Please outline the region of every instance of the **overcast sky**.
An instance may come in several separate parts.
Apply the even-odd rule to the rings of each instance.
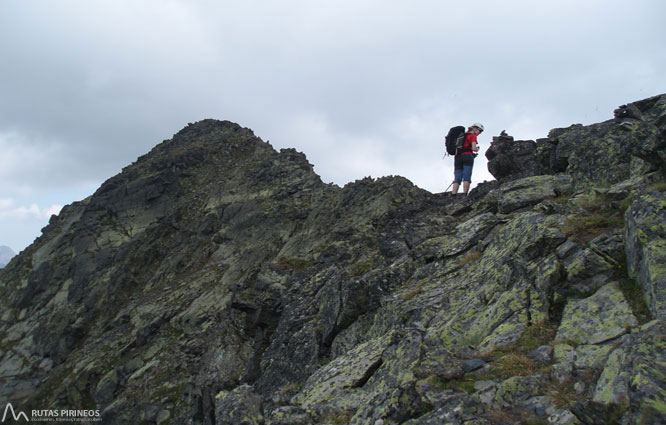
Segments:
[[[548,1],[346,0],[219,1],[133,0],[0,0],[0,243],[18,252],[31,243],[51,216],[64,205],[87,197],[104,181],[188,124],[205,118],[227,119],[250,129],[277,148],[293,147],[305,153],[323,180],[341,185],[366,176],[402,175],[431,192],[442,192],[452,180],[452,158],[443,159],[443,136],[450,126],[482,122],[487,129],[479,138],[481,153],[474,167],[474,184],[491,178],[483,155],[493,137],[505,130],[519,140],[545,137],[551,128],[606,121],[618,105],[666,92],[666,2],[659,0]]]

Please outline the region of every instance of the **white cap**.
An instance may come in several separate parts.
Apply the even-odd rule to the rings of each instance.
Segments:
[[[477,123],[472,124],[471,128],[472,127],[477,127],[483,131],[484,131],[484,126],[480,123],[477,122]]]

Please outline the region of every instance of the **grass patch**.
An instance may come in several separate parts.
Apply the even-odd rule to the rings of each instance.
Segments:
[[[347,410],[342,412],[336,413],[332,413],[328,414],[320,419],[322,423],[339,425],[343,424],[347,424],[351,420],[355,413],[355,412],[351,410]]]
[[[515,345],[521,352],[529,352],[543,345],[551,343],[555,337],[557,331],[557,327],[547,322],[541,322],[528,327],[518,339]]]
[[[471,394],[475,392],[475,382],[477,381],[467,378],[469,379],[460,379],[452,380],[447,386],[451,388]]]
[[[437,390],[442,390],[446,388],[448,383],[441,380],[438,376],[434,375],[430,375],[419,383],[422,384],[424,390],[432,389]]]
[[[470,263],[479,259],[482,255],[480,252],[473,251],[475,252],[470,252],[463,256],[459,261],[458,266],[462,267]]]
[[[374,264],[374,259],[370,259],[365,261],[358,262],[354,264],[349,267],[349,273],[353,276],[360,276],[371,270]]]
[[[303,271],[310,268],[314,266],[314,262],[311,260],[306,260],[294,258],[283,258],[278,260],[273,264],[277,268],[286,271]]]
[[[488,362],[490,368],[483,372],[472,372],[446,382],[446,387],[470,393],[474,392],[475,382],[487,380],[497,381],[507,379],[516,376],[527,376],[542,372],[549,372],[552,365],[540,365],[526,354],[541,346],[551,343],[556,333],[556,327],[549,323],[545,322],[532,325],[527,328],[513,346],[504,348],[497,348],[478,356]]]
[[[607,231],[623,226],[623,220],[622,216],[618,214],[610,215],[604,215],[599,213],[595,213],[590,215],[580,215],[570,216],[565,219],[565,223],[560,230],[572,240],[580,244],[586,244],[594,238]]]
[[[488,359],[512,355],[524,355],[541,346],[550,344],[555,337],[557,330],[557,326],[547,322],[540,322],[526,328],[513,346],[502,348],[495,348],[481,355],[480,358]]]
[[[620,212],[623,216],[627,210],[631,205],[633,201],[633,196],[629,195],[622,200],[619,207],[620,208]]]
[[[485,339],[487,335],[481,332],[475,332],[469,333],[464,335],[460,340],[459,345],[474,348],[478,347]]]
[[[563,193],[555,197],[548,199],[553,202],[561,205],[565,205],[569,200],[571,196],[571,192],[567,192],[569,193]]]
[[[300,390],[301,385],[297,383],[290,383],[282,386],[279,391],[281,395],[285,395],[295,393],[299,391],[297,390]]]
[[[666,191],[666,182],[659,182],[661,183],[656,183],[651,185],[647,187],[647,192],[662,192]]]
[[[402,294],[403,299],[407,300],[411,300],[412,299],[416,296],[422,291],[422,287],[424,286],[425,282],[424,280],[418,282],[415,286],[410,289],[406,291]]]
[[[526,355],[521,353],[514,353],[504,356],[492,364],[494,366],[502,377],[525,376],[532,375],[539,371],[539,368],[534,360],[533,360]]]
[[[568,407],[572,403],[586,400],[586,396],[577,394],[574,388],[574,383],[571,381],[566,381],[559,383],[555,381],[549,386],[548,391],[549,398],[552,400],[556,407],[563,409]]]
[[[502,357],[494,362],[490,363],[491,368],[487,371],[480,374],[472,372],[458,378],[450,380],[443,384],[447,388],[455,389],[472,394],[475,390],[475,383],[479,381],[493,381],[504,380],[516,376],[526,376],[535,374],[544,370],[544,367],[540,367],[536,362],[524,354],[518,353],[512,353]]]
[[[547,419],[534,416],[528,416],[528,417],[521,419],[520,425],[550,425],[550,423]]]
[[[486,417],[490,420],[492,424],[503,425],[513,425],[521,423],[521,418],[515,413],[505,410],[496,408],[488,411]]]

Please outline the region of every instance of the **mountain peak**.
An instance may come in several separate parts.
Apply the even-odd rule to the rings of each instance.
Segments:
[[[12,258],[16,255],[15,253],[10,247],[6,246],[0,246],[0,268],[1,268],[5,267]]]
[[[666,335],[666,292],[663,277],[666,200],[666,94],[627,105],[612,121],[551,131],[548,138],[520,142],[501,134],[488,152],[490,168],[499,180],[479,185],[468,197],[428,193],[402,177],[365,178],[340,187],[323,183],[303,153],[287,148],[278,152],[247,129],[228,121],[204,120],[190,124],[105,182],[91,197],[63,208],[41,236],[0,272],[0,406],[10,402],[25,412],[42,409],[99,410],[104,423],[280,424],[371,423],[400,424],[521,422],[643,423],[664,421],[666,354],[659,343]]]

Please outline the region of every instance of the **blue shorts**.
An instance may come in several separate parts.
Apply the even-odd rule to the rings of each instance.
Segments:
[[[471,182],[472,170],[473,170],[474,156],[472,155],[461,155],[455,159],[454,179],[454,183],[460,184],[462,181]]]

